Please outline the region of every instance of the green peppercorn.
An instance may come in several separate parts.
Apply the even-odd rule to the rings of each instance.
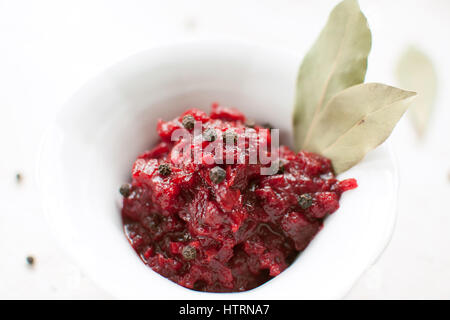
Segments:
[[[188,130],[192,130],[194,128],[195,122],[195,118],[191,115],[185,115],[182,120],[182,125]]]
[[[131,193],[131,185],[128,183],[124,183],[126,184],[122,184],[119,190],[120,193],[123,197],[128,198]]]
[[[182,249],[182,255],[185,260],[192,260],[196,258],[196,251],[195,247],[188,245]]]
[[[266,129],[272,130],[273,128],[273,126],[269,123],[266,123],[262,124],[262,127]]]
[[[226,171],[222,168],[217,166],[213,168],[212,168],[210,172],[210,178],[212,182],[216,184],[220,183],[224,181],[226,176]]]
[[[225,143],[227,143],[231,142],[236,143],[238,139],[238,135],[234,132],[230,130],[227,130],[223,135],[223,139]]]
[[[182,242],[186,242],[192,240],[192,238],[189,232],[187,232],[182,234],[178,237],[178,241]]]
[[[279,159],[278,161],[278,165],[279,169],[278,170],[278,174],[284,174],[286,167],[287,161],[282,159]]]
[[[160,218],[157,216],[159,215],[151,215],[146,217],[142,220],[142,224],[148,229],[151,230],[156,231],[158,226],[160,223]]]
[[[217,136],[216,131],[214,129],[210,128],[203,133],[203,139],[206,141],[212,142],[216,140]]]
[[[298,201],[300,207],[305,210],[311,206],[313,202],[313,198],[311,194],[307,193],[299,196]]]
[[[21,173],[17,173],[16,176],[16,181],[17,183],[21,183],[23,178]]]
[[[256,124],[255,121],[247,119],[244,124],[246,127],[250,128],[254,128]]]
[[[283,174],[284,174],[285,170],[286,161],[281,159],[274,160],[276,161],[271,162],[271,168],[270,166],[271,171],[270,175]]]
[[[35,261],[34,257],[32,256],[27,256],[26,259],[26,261],[29,266],[33,266]]]
[[[160,174],[160,175],[165,176],[169,176],[171,173],[171,166],[170,168],[169,164],[161,164],[160,166],[159,164],[158,170]]]

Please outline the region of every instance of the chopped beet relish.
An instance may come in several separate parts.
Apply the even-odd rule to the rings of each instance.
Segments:
[[[122,212],[125,232],[131,244],[142,260],[156,272],[185,287],[200,291],[221,292],[244,291],[257,287],[286,269],[305,248],[322,227],[324,218],[338,209],[341,193],[357,187],[355,179],[337,181],[332,171],[330,160],[318,155],[302,151],[296,154],[284,145],[279,148],[279,161],[282,165],[275,175],[261,175],[262,164],[218,164],[208,161],[215,156],[205,148],[209,144],[224,139],[208,138],[236,133],[249,126],[245,116],[237,110],[213,104],[211,115],[196,109],[189,110],[176,119],[166,122],[160,120],[157,127],[161,142],[151,150],[138,157],[133,167],[131,189],[124,199]],[[189,135],[194,135],[192,119],[201,123],[201,131],[203,151],[197,154],[200,161],[194,161],[195,157],[182,157],[179,148],[187,145],[186,139],[181,138],[174,142],[170,138],[174,130],[189,126]],[[233,144],[220,149],[223,155],[232,154],[243,146],[229,138]],[[270,151],[270,135],[259,139],[257,143],[269,143],[267,155]],[[270,131],[262,126],[252,125],[256,132]],[[193,143],[187,146],[194,154],[198,145]]]

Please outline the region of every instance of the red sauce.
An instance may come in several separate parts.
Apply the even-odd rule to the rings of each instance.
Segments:
[[[357,187],[355,179],[337,181],[332,170],[330,160],[316,154],[302,151],[297,154],[284,145],[279,148],[280,170],[274,175],[260,175],[261,164],[208,164],[204,161],[198,165],[191,159],[180,159],[176,151],[179,146],[186,143],[183,139],[173,142],[171,136],[174,130],[182,127],[186,114],[201,122],[203,132],[211,128],[218,133],[246,128],[246,117],[236,109],[227,108],[214,104],[209,115],[197,109],[191,109],[172,121],[159,121],[157,128],[161,141],[151,150],[140,155],[133,166],[131,188],[124,197],[122,214],[125,232],[133,248],[147,265],[163,276],[185,287],[199,291],[222,292],[245,291],[256,287],[276,276],[290,265],[301,251],[305,249],[322,227],[324,218],[338,209],[341,193]],[[220,182],[211,181],[210,171],[216,167],[223,168],[224,180]],[[257,125],[253,128],[257,132],[268,131],[270,141],[270,130]],[[202,141],[203,146],[208,145],[209,141]],[[237,142],[232,151],[238,151]],[[207,153],[201,156],[207,158]]]

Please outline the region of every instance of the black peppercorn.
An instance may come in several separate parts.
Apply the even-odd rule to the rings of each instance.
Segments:
[[[193,247],[189,245],[186,245],[182,250],[182,255],[185,260],[192,260],[196,258],[196,249]]]
[[[161,164],[158,169],[159,173],[163,176],[167,176],[171,174],[171,169],[169,165],[170,164]]]
[[[123,197],[128,198],[131,193],[131,185],[128,183],[124,183],[126,184],[122,184],[119,190],[120,193]]]
[[[203,139],[206,141],[212,142],[216,140],[217,136],[217,135],[214,129],[210,128],[203,133]]]
[[[29,266],[33,266],[35,261],[34,257],[32,256],[27,256],[26,259],[26,261]]]
[[[278,174],[284,174],[284,173],[286,169],[286,167],[287,161],[283,159],[279,159],[278,162],[279,167]]]
[[[148,216],[143,219],[142,223],[147,229],[152,231],[156,231],[158,226],[160,223],[160,218],[157,216],[159,215],[150,215],[152,216]]]
[[[266,123],[262,124],[262,127],[266,129],[272,130],[273,128],[273,126],[269,123]]]
[[[313,198],[311,194],[306,193],[299,196],[298,201],[300,207],[305,210],[311,206],[313,202]]]
[[[230,130],[227,130],[223,135],[223,139],[225,143],[227,143],[231,142],[236,143],[238,139],[238,135],[234,132]]]
[[[256,124],[255,121],[247,119],[244,124],[246,127],[250,128],[254,128]]]
[[[271,163],[272,174],[284,174],[285,170],[286,161],[281,159],[278,159]]]
[[[16,175],[16,179],[17,183],[21,183],[22,182],[22,178],[23,178],[21,173],[17,173]]]
[[[222,168],[217,166],[213,168],[212,168],[210,172],[210,178],[212,182],[217,184],[220,183],[225,180],[226,175],[226,171]]]
[[[188,130],[192,130],[194,128],[195,122],[195,118],[191,115],[185,115],[182,120],[182,125]]]
[[[186,242],[192,240],[192,238],[189,232],[187,232],[182,234],[178,237],[177,241],[184,242]]]

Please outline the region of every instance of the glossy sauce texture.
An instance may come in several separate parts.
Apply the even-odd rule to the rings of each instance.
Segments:
[[[249,125],[258,133],[257,148],[264,144],[269,145],[266,152],[268,157],[274,150],[270,149],[270,129],[250,124],[239,110],[213,104],[211,114],[192,108],[172,121],[159,121],[157,128],[161,141],[152,149],[139,156],[133,166],[131,189],[128,196],[124,197],[122,212],[125,232],[131,244],[142,260],[156,272],[185,287],[200,291],[219,292],[245,291],[256,287],[276,276],[288,267],[321,229],[325,217],[338,209],[341,193],[357,187],[355,179],[338,181],[333,174],[330,161],[324,157],[303,151],[296,153],[283,145],[279,149],[279,170],[272,175],[260,175],[261,164],[215,164],[208,161],[217,155],[217,150],[205,153],[205,147],[231,132],[239,138]],[[185,121],[189,118],[201,122],[203,152],[195,149],[199,146],[188,139],[170,140],[174,130],[188,127],[191,135],[195,132]],[[243,146],[236,141],[232,146],[224,144],[220,151],[224,159],[230,157],[235,159],[240,152],[248,157],[248,141]],[[183,157],[179,151],[181,147],[188,148],[199,157],[199,164],[190,157]],[[224,181],[211,179],[211,171],[217,167],[223,168]]]

